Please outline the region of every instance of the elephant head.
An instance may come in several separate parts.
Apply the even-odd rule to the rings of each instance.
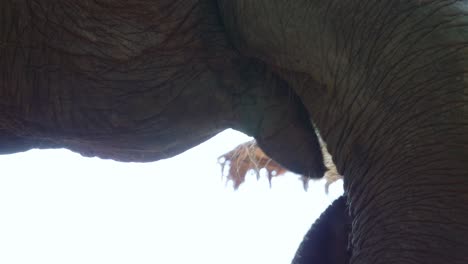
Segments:
[[[216,3],[212,1],[171,1],[147,1],[116,1],[109,3],[86,1],[53,1],[46,4],[33,1],[6,1],[2,6],[3,25],[1,42],[2,84],[0,92],[1,153],[10,153],[31,148],[67,147],[87,156],[96,156],[124,161],[152,161],[173,156],[202,142],[230,126],[254,136],[268,154],[284,163],[289,169],[315,177],[322,177],[324,167],[317,139],[306,110],[299,97],[261,62],[241,55],[230,44],[220,19]],[[301,153],[303,159],[293,158],[295,153]]]
[[[255,137],[259,145],[267,154],[289,170],[312,177],[323,176],[324,166],[317,133],[324,139],[344,180],[347,208],[341,218],[350,223],[345,232],[348,237],[345,257],[325,260],[352,263],[466,263],[468,259],[468,87],[466,80],[468,49],[468,2],[453,0],[410,0],[406,1],[340,0],[254,0],[154,0],[115,1],[67,0],[57,1],[7,0],[0,2],[0,152],[6,154],[36,148],[66,147],[87,156],[96,156],[124,161],[152,161],[172,156],[194,146],[230,126]],[[306,263],[305,252],[316,252],[321,240],[306,239],[297,255],[295,263]],[[313,234],[326,225],[318,224]]]

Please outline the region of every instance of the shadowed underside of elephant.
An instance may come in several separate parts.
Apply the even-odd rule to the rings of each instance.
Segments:
[[[289,170],[313,178],[321,178],[326,170],[315,129],[319,131],[331,154],[339,174],[344,175],[345,202],[329,209],[318,225],[313,226],[295,258],[295,263],[307,263],[318,252],[328,256],[334,244],[340,258],[318,256],[315,260],[325,263],[468,263],[468,94],[466,80],[468,49],[468,2],[453,0],[409,0],[405,1],[343,0],[258,0],[254,1],[194,0],[134,0],[128,1],[54,0],[48,1],[0,0],[0,152],[6,154],[37,148],[65,147],[85,155],[125,161],[153,161],[173,156],[198,144],[230,126],[252,136],[267,155]],[[322,239],[322,230],[341,233],[333,240]]]

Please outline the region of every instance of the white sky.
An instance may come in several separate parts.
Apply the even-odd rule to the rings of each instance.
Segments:
[[[217,157],[251,138],[232,130],[227,130],[201,145],[171,159],[150,163],[122,163],[94,158],[85,158],[67,150],[37,150],[0,157],[0,264],[25,263],[88,263],[92,264],[147,263],[175,264],[180,263],[233,263],[289,263],[308,228],[333,199],[342,193],[342,183],[331,185],[330,196],[325,195],[323,181],[311,182],[308,193],[304,191],[297,175],[292,174],[274,179],[271,190],[265,176],[259,182],[252,174],[237,192],[221,178],[220,167],[217,163]]]

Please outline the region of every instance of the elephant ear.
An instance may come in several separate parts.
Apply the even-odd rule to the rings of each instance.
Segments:
[[[351,220],[347,209],[345,196],[342,196],[334,201],[312,226],[307,233],[300,245],[292,262],[292,264],[344,264],[348,263],[349,257],[348,243]]]

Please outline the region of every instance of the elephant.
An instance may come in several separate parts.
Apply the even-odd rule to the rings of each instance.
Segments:
[[[93,0],[5,0],[0,3],[0,153],[7,154],[38,148],[67,148],[86,156],[94,156],[122,161],[147,162],[171,157],[200,143],[227,128],[233,128],[252,136],[265,153],[287,169],[310,178],[321,178],[325,170],[318,135],[323,139],[344,182],[345,196],[323,216],[307,235],[294,260],[296,264],[313,262],[362,264],[403,263],[468,263],[468,245],[468,85],[466,81],[468,67],[468,0],[407,0],[403,1],[349,0],[235,0]],[[342,232],[328,240],[321,232]]]

